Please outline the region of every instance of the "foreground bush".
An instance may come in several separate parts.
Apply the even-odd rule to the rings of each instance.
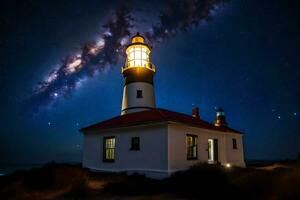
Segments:
[[[33,169],[29,171],[17,172],[0,178],[0,199],[91,199],[89,198],[103,199],[120,197],[131,197],[135,196],[152,198],[152,194],[165,198],[165,194],[170,198],[177,197],[187,199],[270,199],[300,199],[300,166],[295,164],[291,165],[287,168],[280,167],[273,170],[263,170],[252,168],[226,168],[216,165],[200,164],[196,165],[185,171],[176,172],[169,178],[162,180],[154,180],[138,174],[134,174],[129,176],[123,173],[109,173],[89,172],[88,170],[82,169],[80,165],[74,165],[50,163],[41,168]]]
[[[88,172],[82,169],[80,165],[60,164],[50,163],[40,168],[33,169],[29,171],[23,171],[17,172],[7,176],[1,177],[0,182],[1,189],[0,190],[0,197],[11,198],[39,199],[44,197],[43,194],[48,194],[52,191],[60,191],[63,193],[73,193],[77,196],[80,195],[86,195],[88,190],[87,188]]]
[[[175,173],[169,178],[167,180],[167,190],[171,192],[175,192],[177,194],[181,196],[187,197],[210,198],[215,198],[227,196],[231,196],[230,195],[233,189],[233,185],[231,185],[227,172],[228,170],[221,166],[217,165],[200,164],[193,166],[188,170]]]

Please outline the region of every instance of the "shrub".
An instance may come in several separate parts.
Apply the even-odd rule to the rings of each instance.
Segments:
[[[162,181],[157,180],[148,178],[143,175],[137,174],[133,174],[129,176],[124,176],[123,179],[116,182],[109,183],[104,189],[104,192],[107,193],[119,195],[129,195],[127,196],[136,195],[146,195],[158,193],[162,191]]]
[[[221,197],[228,194],[231,190],[228,178],[224,168],[222,166],[216,165],[202,164],[198,164],[193,166],[189,169],[185,171],[175,172],[171,177],[166,180],[168,189],[171,193],[171,191],[181,196],[192,197]]]

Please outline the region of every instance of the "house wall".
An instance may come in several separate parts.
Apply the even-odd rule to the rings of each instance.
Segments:
[[[184,170],[197,163],[202,162],[208,162],[208,139],[218,139],[218,158],[219,162],[223,165],[229,163],[236,166],[245,166],[243,152],[242,135],[240,134],[208,130],[176,123],[169,123],[168,130],[168,158],[169,162],[168,166],[169,172],[174,172],[180,170]],[[186,139],[187,134],[197,135],[198,146],[197,150],[198,160],[187,160]],[[238,149],[232,149],[232,138],[237,138],[237,143]]]
[[[83,166],[94,170],[113,171],[118,171],[139,172],[155,178],[156,177],[164,176],[167,174],[168,164],[168,144],[167,123],[162,124],[156,124],[141,126],[137,126],[129,128],[121,128],[113,130],[89,133],[84,133],[84,143]],[[103,162],[103,138],[106,136],[116,136],[116,145],[115,162],[111,163]],[[130,150],[131,144],[131,137],[140,137],[140,151],[134,151]]]
[[[227,156],[226,154],[227,160],[227,162],[237,166],[244,167],[245,167],[244,157],[243,142],[243,135],[236,134],[234,135],[230,135],[226,136],[226,150]],[[237,141],[237,149],[233,149],[232,143],[232,139],[235,138]]]

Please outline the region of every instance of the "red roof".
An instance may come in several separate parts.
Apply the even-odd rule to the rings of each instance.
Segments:
[[[226,132],[242,133],[228,127],[217,127],[210,123],[198,118],[193,117],[189,115],[158,108],[154,108],[149,110],[122,115],[100,122],[81,129],[80,130],[81,132],[92,131],[115,128],[132,126],[147,123],[158,122],[169,121],[181,123],[201,128]]]

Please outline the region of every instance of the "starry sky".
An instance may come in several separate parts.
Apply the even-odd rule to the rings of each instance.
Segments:
[[[295,159],[300,152],[300,42],[299,12],[300,4],[298,0],[251,0],[233,0],[223,3],[217,2],[204,17],[196,15],[198,10],[184,8],[184,14],[167,18],[170,11],[169,1],[128,1],[125,9],[120,0],[102,1],[98,0],[72,1],[33,1],[29,0],[19,1],[14,0],[1,3],[0,18],[1,31],[0,36],[0,111],[0,163],[44,163],[54,160],[60,162],[80,162],[82,151],[82,135],[78,130],[84,126],[110,118],[120,114],[123,84],[121,69],[125,59],[123,51],[130,37],[138,31],[146,36],[153,47],[150,60],[156,65],[155,85],[156,101],[158,107],[190,114],[193,105],[200,107],[200,114],[203,119],[212,122],[215,116],[215,107],[220,106],[224,108],[229,126],[244,133],[245,159]],[[96,48],[97,56],[88,53],[84,58],[84,47]],[[77,60],[89,63],[77,65],[81,68],[67,68]],[[120,16],[120,22],[113,21]],[[124,14],[116,14],[121,9]],[[56,80],[49,79],[54,75]],[[189,13],[193,13],[191,20]]]

